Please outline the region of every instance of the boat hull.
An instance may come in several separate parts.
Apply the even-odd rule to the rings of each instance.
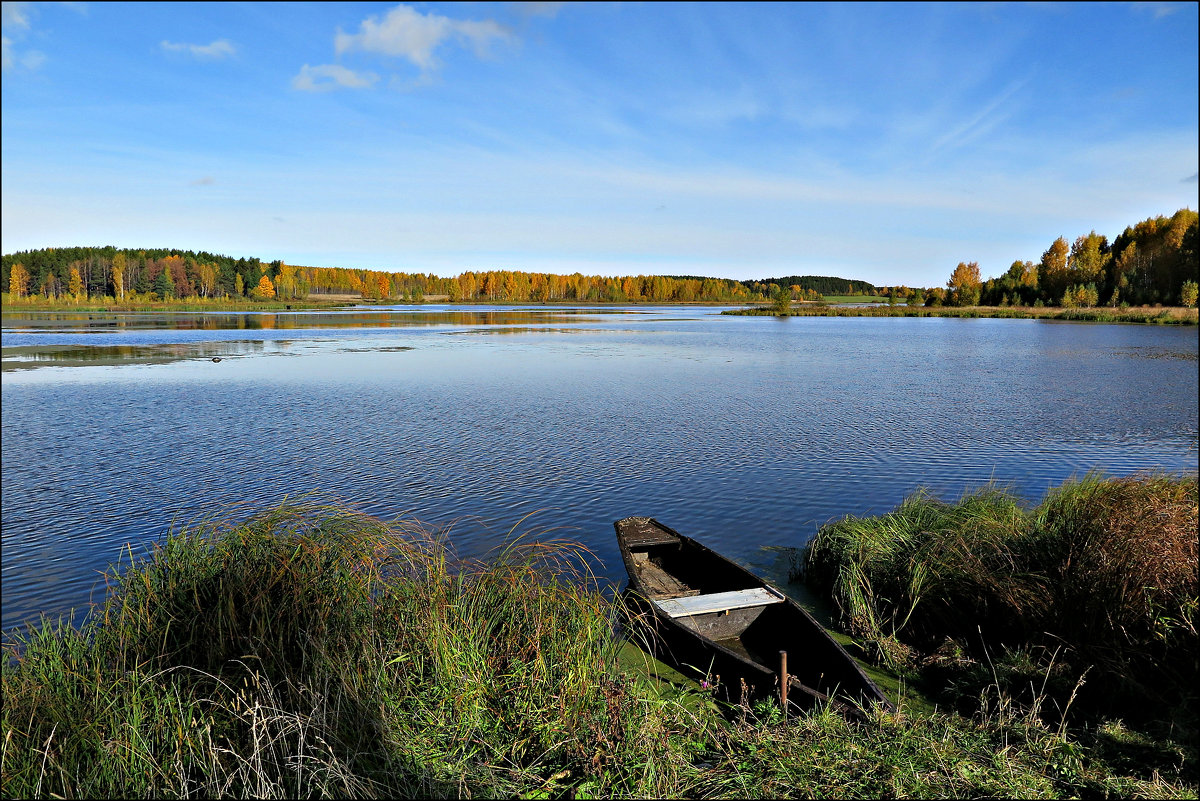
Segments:
[[[862,717],[866,708],[876,704],[892,710],[890,702],[850,656],[807,611],[744,568],[653,519],[636,517],[615,521],[618,542],[631,582],[623,595],[637,622],[647,649],[660,660],[707,683],[730,703],[749,703],[765,697],[781,698],[782,652],[787,651],[788,707],[803,710],[828,702],[850,717]]]

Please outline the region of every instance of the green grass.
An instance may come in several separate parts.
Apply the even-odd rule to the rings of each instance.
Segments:
[[[456,560],[444,533],[404,521],[380,521],[341,506],[290,503],[243,519],[237,512],[176,527],[154,552],[111,571],[109,594],[81,629],[48,622],[5,651],[0,773],[6,797],[299,797],[553,797],[569,792],[579,797],[908,796],[977,797],[981,795],[1195,797],[1195,785],[1180,780],[1174,744],[1112,726],[1107,740],[1082,741],[992,692],[972,717],[915,711],[902,701],[900,714],[877,713],[869,724],[850,724],[828,709],[784,721],[775,705],[727,709],[631,648],[621,634],[630,624],[591,579],[589,555],[576,544],[515,535],[485,561]]]

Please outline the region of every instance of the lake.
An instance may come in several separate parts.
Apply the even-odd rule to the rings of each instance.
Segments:
[[[404,306],[317,312],[3,315],[2,448],[3,629],[100,600],[102,572],[130,543],[137,554],[171,526],[235,502],[261,509],[312,491],[334,496],[381,517],[407,516],[452,529],[451,541],[461,556],[483,556],[513,528],[580,540],[597,556],[602,579],[624,580],[611,522],[627,515],[651,515],[765,574],[778,569],[783,549],[801,546],[831,518],[888,511],[920,486],[948,500],[992,480],[1036,503],[1048,488],[1095,469],[1117,476],[1152,469],[1192,473],[1198,469],[1197,328],[986,319],[729,317],[710,307],[518,308]]]

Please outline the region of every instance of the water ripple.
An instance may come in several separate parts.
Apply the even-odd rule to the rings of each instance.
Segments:
[[[385,518],[404,513],[453,528],[453,543],[463,556],[486,554],[524,514],[536,510],[529,526],[571,531],[605,563],[600,575],[618,581],[623,573],[612,535],[611,520],[631,514],[651,514],[744,560],[758,559],[765,546],[801,546],[823,522],[845,515],[886,511],[921,485],[949,498],[992,479],[1036,500],[1048,487],[1097,467],[1117,475],[1152,468],[1195,472],[1198,455],[1195,332],[1125,326],[978,325],[984,321],[716,318],[708,310],[673,309],[661,313],[555,314],[489,322],[424,319],[414,326],[379,326],[364,312],[344,316],[361,327],[182,330],[145,325],[133,331],[87,332],[87,347],[150,349],[184,345],[197,357],[159,366],[116,357],[104,365],[8,372],[3,383],[3,626],[7,629],[39,613],[60,614],[95,597],[100,572],[132,542],[136,551],[161,537],[174,518],[186,520],[226,503],[266,506],[314,490],[337,495]],[[203,357],[210,347],[243,349],[218,365]],[[514,326],[506,336],[477,336],[488,325]]]

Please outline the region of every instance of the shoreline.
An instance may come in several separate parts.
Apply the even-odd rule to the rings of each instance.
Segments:
[[[418,302],[395,299],[366,299],[350,295],[331,295],[286,303],[278,301],[191,301],[126,304],[115,303],[31,302],[14,303],[7,300],[0,305],[0,313],[116,313],[221,311],[240,312],[322,311],[364,307],[392,306],[466,308],[480,307],[609,308],[736,307],[727,309],[722,314],[735,316],[941,317],[1007,319],[1044,319],[1077,322],[1117,322],[1198,325],[1200,314],[1196,308],[1171,306],[1103,307],[1074,308],[1017,306],[919,307],[878,305],[864,306],[858,302],[824,303],[806,301],[794,302],[788,314],[780,315],[770,303],[746,305],[733,302],[703,301],[650,302],[644,301],[583,301],[567,300],[533,301],[476,300],[450,302],[446,296],[429,296]]]
[[[1021,694],[1027,650],[995,655],[1013,682],[1002,684],[965,639],[896,671],[899,713],[875,710],[864,724],[851,724],[830,708],[786,717],[770,699],[753,706],[726,705],[615,631],[623,613],[589,579],[587,551],[568,541],[528,545],[517,535],[491,560],[455,564],[442,536],[412,520],[381,521],[349,507],[285,503],[243,519],[227,517],[232,507],[172,528],[166,544],[117,572],[96,617],[82,627],[49,625],[4,648],[4,786],[13,797],[64,796],[480,797],[687,797],[704,786],[708,797],[827,795],[850,787],[865,797],[1085,796],[1195,798],[1195,734],[1111,717],[1099,708],[1071,715],[1053,702],[1072,687],[1070,669],[1030,697]],[[1182,542],[1195,527],[1195,478],[1154,477],[1063,484],[1042,502],[1109,519],[1111,510],[1156,499]],[[855,533],[929,506],[946,520],[936,527],[945,540],[967,535],[980,519],[1010,521],[1014,500],[986,487],[949,506],[920,494],[880,517],[846,518],[825,530],[846,540],[882,540]],[[825,546],[806,556],[805,572],[846,568],[841,555],[879,557],[880,550]],[[960,550],[940,549],[929,574],[938,592],[961,586]],[[961,699],[928,709],[914,692],[929,679],[943,687],[953,677]],[[1073,543],[1071,513],[1058,529],[1052,515],[1038,543]],[[871,570],[883,614],[907,601]],[[1187,614],[1189,584],[1182,599],[1164,595],[1150,614]],[[880,670],[903,647],[873,649],[869,632],[858,635]],[[1024,579],[1000,567],[969,574],[989,585]],[[1074,571],[1086,584],[1110,574],[1090,561]],[[1187,632],[1171,628],[1172,653],[1189,653]],[[1121,541],[1152,546],[1135,519]],[[935,620],[932,633],[955,635],[954,621]],[[1140,582],[1164,587],[1155,562]],[[1097,487],[1118,504],[1092,503]],[[911,547],[885,551],[907,563]],[[818,586],[817,594],[840,603],[837,593]],[[983,503],[999,513],[967,515]]]
[[[731,316],[766,316],[883,317],[928,317],[1048,320],[1066,322],[1092,322],[1173,325],[1197,325],[1200,321],[1197,308],[1179,307],[1129,307],[1125,308],[1091,307],[1087,308],[971,306],[967,307],[849,306],[818,305],[814,306],[793,306],[788,314],[781,315],[771,306],[758,306],[721,312]]]

